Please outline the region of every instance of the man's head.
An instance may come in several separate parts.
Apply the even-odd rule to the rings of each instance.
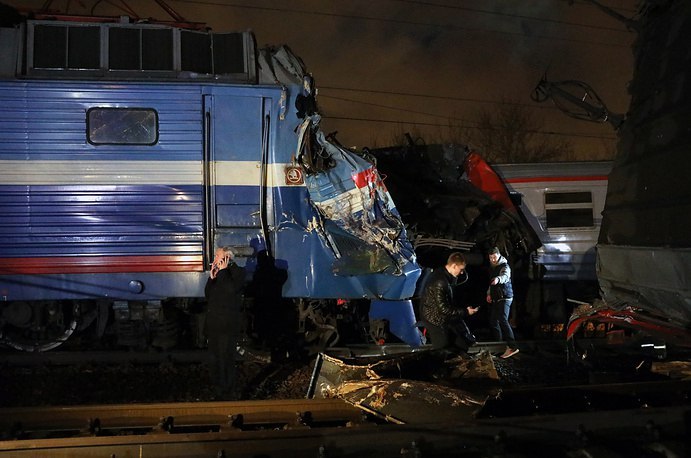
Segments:
[[[218,262],[224,258],[233,259],[233,253],[231,248],[226,246],[224,247],[220,247],[216,248],[214,255],[214,262]]]
[[[489,260],[492,265],[496,265],[498,262],[501,256],[499,249],[496,247],[494,247],[489,251],[488,256]]]
[[[449,255],[447,262],[445,267],[449,273],[455,277],[458,277],[465,269],[466,265],[466,261],[462,253],[458,252],[454,252]]]

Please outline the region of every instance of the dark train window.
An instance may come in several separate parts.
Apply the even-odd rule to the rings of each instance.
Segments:
[[[548,229],[561,228],[589,228],[594,226],[592,195],[590,191],[582,192],[545,192],[546,223]]]
[[[109,68],[113,70],[139,70],[140,66],[139,43],[139,30],[127,28],[110,28],[109,33]]]
[[[173,57],[173,37],[171,29],[142,29],[122,27],[110,27],[109,32],[109,69],[116,70],[163,70],[170,71],[174,70]]]
[[[174,70],[173,57],[173,40],[172,31],[167,29],[142,29],[142,70]]]
[[[98,69],[100,66],[100,29],[96,27],[68,27],[68,68],[73,69]]]
[[[98,27],[80,26],[59,26],[37,25],[34,28],[33,68],[48,69],[84,69],[93,70],[100,68],[100,31]]]
[[[549,192],[545,194],[545,204],[557,204],[580,203],[592,203],[592,196],[591,192],[587,191],[588,192]]]
[[[87,111],[87,139],[89,143],[97,145],[108,144],[133,145],[152,145],[158,142],[158,116],[156,111],[152,109],[136,108],[92,108]]]
[[[214,74],[222,74],[245,73],[245,64],[244,55],[245,55],[243,34],[239,33],[213,33],[213,47],[214,69]]]
[[[590,227],[594,225],[593,220],[592,209],[554,209],[550,210],[547,210],[547,228]]]
[[[516,207],[520,207],[522,204],[523,196],[521,193],[515,192],[509,192],[509,197],[511,201]]]
[[[209,34],[189,31],[181,31],[180,35],[181,47],[181,70],[198,73],[213,73],[212,65],[211,44],[211,38]]]

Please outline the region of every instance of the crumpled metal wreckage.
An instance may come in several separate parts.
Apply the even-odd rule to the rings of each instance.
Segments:
[[[340,398],[368,413],[392,423],[409,424],[418,424],[438,422],[447,419],[456,421],[471,420],[484,405],[487,399],[495,397],[499,391],[491,381],[497,381],[499,377],[490,352],[481,352],[472,356],[466,355],[449,358],[447,353],[434,350],[424,350],[381,358],[342,359],[322,354],[318,355],[313,378],[308,391],[308,397],[323,398]]]

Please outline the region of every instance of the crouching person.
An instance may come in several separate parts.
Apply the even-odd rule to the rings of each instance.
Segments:
[[[475,339],[463,319],[477,312],[479,308],[465,307],[457,307],[454,303],[454,287],[467,282],[466,262],[462,253],[454,252],[448,258],[446,265],[433,271],[422,291],[420,306],[421,317],[427,330],[427,336],[430,340],[433,348],[447,351],[451,353],[464,354],[468,351],[469,346],[475,343]]]

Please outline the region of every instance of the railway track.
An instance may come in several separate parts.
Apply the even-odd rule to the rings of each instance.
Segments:
[[[102,456],[116,457],[123,456],[189,457],[196,456],[261,456],[262,450],[278,450],[277,442],[292,442],[287,448],[306,449],[313,446],[315,457],[326,431],[367,427],[376,423],[359,410],[340,400],[282,400],[276,401],[109,405],[0,409],[0,422],[4,440],[0,441],[0,455],[22,457],[48,456],[53,457]]]
[[[641,385],[554,388],[547,396],[527,390],[505,392],[500,402],[507,402],[524,410],[515,409],[503,416],[481,413],[471,420],[439,417],[432,421],[390,424],[339,399],[328,399],[203,403],[108,405],[0,409],[0,456],[7,457],[248,457],[319,457],[422,457],[533,456],[539,448],[551,456],[688,456],[691,413],[688,396],[690,383],[677,383],[663,386]],[[594,392],[613,398],[641,396],[645,393],[658,392],[655,403],[650,399],[647,408],[633,408],[629,405],[564,413],[546,410],[536,413],[529,405],[537,396],[563,402],[568,398],[591,399]],[[686,393],[686,402],[672,402],[670,398]]]

